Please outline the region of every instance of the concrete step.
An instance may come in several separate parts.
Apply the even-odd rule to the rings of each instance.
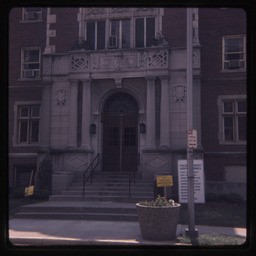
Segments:
[[[21,207],[19,213],[15,213],[15,218],[38,219],[71,219],[78,220],[76,219],[89,220],[97,220],[132,221],[138,221],[136,206],[133,202],[132,204],[126,203],[100,202],[89,202],[83,201],[79,202],[71,201],[57,201],[51,201],[34,204],[30,205],[26,205]]]
[[[85,194],[87,195],[104,196],[125,196],[129,195],[129,191],[127,189],[126,191],[120,190],[114,191],[103,189],[104,190],[99,190],[91,191],[85,190]],[[130,196],[132,197],[137,196],[152,196],[155,194],[152,192],[143,192],[139,191],[139,192],[133,190],[130,192]],[[60,194],[63,195],[80,195],[82,194],[82,190],[80,191],[73,191],[67,190],[69,191],[64,191]]]
[[[98,191],[118,191],[122,192],[123,191],[128,192],[129,189],[127,185],[127,187],[119,186],[103,186],[105,187],[99,186],[85,186],[85,191],[91,192]],[[152,192],[153,190],[153,188],[151,187],[143,187],[139,186],[137,187],[131,187],[131,191],[136,192]],[[67,191],[82,191],[83,189],[83,187],[81,186],[73,186],[73,185],[69,187]]]
[[[76,220],[88,220],[115,221],[138,221],[138,217],[137,214],[119,214],[121,213],[116,214],[110,213],[112,214],[108,214],[102,213],[104,214],[98,213],[53,213],[55,212],[47,213],[33,213],[35,212],[29,213],[16,213],[15,218],[36,219],[55,219]]]
[[[153,200],[153,196],[134,196],[129,197],[128,195],[126,196],[117,196],[119,195],[114,196],[102,195],[103,196],[97,195],[85,195],[85,197],[77,195],[52,195],[54,196],[50,196],[49,200],[54,201],[101,201],[108,202],[106,201],[113,202],[121,202],[136,203],[140,201],[151,200]]]

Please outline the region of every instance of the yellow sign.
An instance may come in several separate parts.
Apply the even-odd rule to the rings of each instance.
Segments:
[[[162,187],[173,186],[173,176],[171,175],[168,175],[164,176],[158,176],[157,179],[157,187]]]
[[[25,190],[25,197],[28,196],[33,195],[34,190],[34,186],[28,186],[30,187],[26,187]]]

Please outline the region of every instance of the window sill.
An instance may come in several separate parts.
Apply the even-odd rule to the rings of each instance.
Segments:
[[[39,77],[40,78],[19,78],[16,80],[21,81],[39,81],[43,80]]]
[[[237,69],[223,69],[219,72],[224,73],[239,73],[248,71],[244,68],[241,68]]]
[[[39,147],[39,143],[29,143],[31,144],[26,143],[22,144],[24,143],[20,143],[18,144],[14,144],[13,147],[18,147],[16,148],[23,147]]]
[[[44,21],[41,19],[37,19],[39,20],[21,20],[18,22],[23,23],[40,23]]]
[[[221,145],[239,145],[244,146],[242,145],[247,145],[247,142],[245,141],[232,141],[228,142],[222,141],[218,143]]]

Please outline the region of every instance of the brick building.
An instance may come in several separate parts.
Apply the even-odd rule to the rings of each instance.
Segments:
[[[46,151],[50,150],[53,160],[53,193],[57,194],[68,188],[74,178],[79,178],[96,155],[100,155],[100,163],[96,171],[101,172],[107,171],[125,172],[135,168],[138,159],[138,171],[142,177],[153,177],[155,173],[171,172],[174,177],[175,189],[177,192],[177,160],[186,158],[187,137],[186,139],[186,8],[13,8],[9,17],[9,187],[24,186],[27,182],[31,169],[35,169]],[[215,9],[193,8],[193,47],[194,127],[198,133],[198,148],[195,152],[195,158],[204,159],[206,179],[206,192],[211,193],[230,193],[236,191],[245,197],[246,175],[246,16],[242,9]]]

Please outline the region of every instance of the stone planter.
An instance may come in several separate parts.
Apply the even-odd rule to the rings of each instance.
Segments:
[[[180,208],[181,205],[176,203],[174,207],[156,207],[140,205],[138,202],[136,205],[142,237],[147,240],[161,241],[172,240],[176,239],[176,234],[177,224],[179,216]]]

